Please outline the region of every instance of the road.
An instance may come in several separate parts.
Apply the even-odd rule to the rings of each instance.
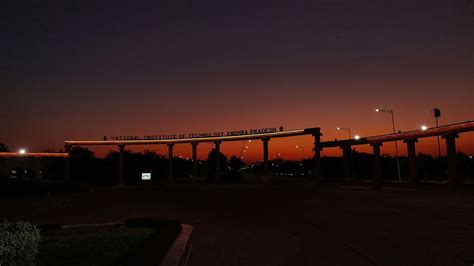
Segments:
[[[194,225],[188,266],[201,265],[474,265],[474,189],[465,189],[460,192],[450,192],[438,189],[388,188],[377,190],[365,185],[324,184],[317,187],[303,182],[284,182],[277,184],[239,185],[182,184],[164,188],[99,189],[89,192],[58,196],[9,199],[1,199],[0,206],[3,218],[27,220],[36,223],[58,223],[63,224],[113,222],[129,218],[146,217],[164,219],[178,219],[183,223]]]

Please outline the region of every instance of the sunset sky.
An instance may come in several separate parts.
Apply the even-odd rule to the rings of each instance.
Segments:
[[[1,123],[0,140],[13,150],[24,147],[31,151],[42,151],[49,148],[61,149],[65,140],[99,140],[102,136],[195,133],[284,126],[285,130],[320,126],[324,140],[345,139],[348,133],[335,130],[338,126],[351,128],[353,133],[365,136],[391,133],[390,115],[373,112],[376,107],[394,109],[397,130],[416,130],[422,125],[435,126],[430,110],[436,107],[442,110],[441,125],[474,120],[474,1],[463,0],[351,1],[325,0],[301,1],[144,1],[139,4],[134,1],[0,1],[0,117]],[[294,146],[304,146],[306,158],[311,154],[311,136],[270,141],[270,158],[280,152],[285,159],[300,159],[304,154]],[[474,133],[461,134],[457,149],[474,155]],[[250,143],[246,160],[255,160],[261,157],[262,143],[255,141]],[[434,154],[436,138],[419,141],[418,151]],[[239,154],[241,142],[221,146],[228,156]],[[190,145],[176,147],[176,155],[190,156]],[[203,144],[198,148],[201,159],[209,152],[211,144]],[[147,147],[165,155],[166,147],[151,146]],[[385,153],[392,153],[393,145],[387,143],[381,150]],[[99,156],[114,147],[93,149]],[[328,155],[341,154],[339,149],[331,149],[324,152]],[[406,154],[404,144],[400,141],[401,153]],[[361,151],[370,151],[369,147],[360,147]]]

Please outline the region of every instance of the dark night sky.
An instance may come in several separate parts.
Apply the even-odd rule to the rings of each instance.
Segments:
[[[60,148],[66,139],[97,139],[104,135],[135,135],[169,133],[187,133],[280,126],[288,129],[320,126],[324,134],[323,140],[345,137],[335,127],[344,126],[363,136],[387,133],[392,129],[388,116],[373,112],[375,107],[394,108],[398,130],[418,129],[421,124],[435,125],[429,111],[435,106],[443,110],[442,125],[474,119],[474,1],[368,1],[168,1],[15,1],[0,1],[0,87],[2,102],[0,106],[1,122],[0,141],[12,148],[25,147],[35,152],[51,147]],[[292,143],[276,142],[269,152],[285,151],[289,158],[297,156]],[[459,149],[474,154],[474,134],[461,135]],[[293,140],[307,145],[309,151],[310,139]],[[430,141],[425,148],[427,152],[434,151]]]

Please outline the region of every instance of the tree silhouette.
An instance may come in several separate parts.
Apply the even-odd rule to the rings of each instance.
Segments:
[[[232,156],[229,160],[230,176],[232,178],[240,178],[241,174],[240,170],[245,164],[240,158],[236,156]]]
[[[71,179],[75,181],[91,183],[94,179],[94,175],[96,163],[95,157],[93,152],[87,148],[81,147],[73,147],[70,152],[71,164]]]
[[[7,146],[5,144],[1,143],[0,144],[0,152],[9,152],[9,150]]]
[[[211,180],[215,180],[216,157],[219,156],[220,164],[221,177],[225,177],[227,172],[228,174],[228,165],[227,158],[224,154],[220,152],[217,155],[217,150],[214,148],[209,152],[207,160],[208,172],[208,179]]]
[[[90,149],[82,147],[76,146],[71,149],[71,151],[70,155],[72,159],[91,159],[95,158],[95,156],[93,152]]]

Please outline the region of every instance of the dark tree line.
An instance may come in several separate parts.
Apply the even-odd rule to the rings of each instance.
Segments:
[[[240,171],[245,164],[241,159],[236,156],[231,156],[229,160],[221,151],[218,155],[216,149],[212,149],[209,153],[206,161],[207,169],[207,180],[211,181],[215,180],[216,168],[217,157],[219,157],[219,164],[221,180],[222,181],[232,182],[239,181],[242,176]]]
[[[9,152],[9,150],[7,146],[5,144],[1,143],[0,144],[0,152]]]
[[[103,158],[97,158],[91,150],[81,147],[74,147],[71,151],[71,160],[70,175],[72,181],[94,185],[113,185],[117,182],[119,158],[119,152],[111,151]],[[233,156],[229,158],[222,153],[212,149],[209,153],[206,160],[198,160],[197,165],[197,177],[211,181],[215,180],[216,157],[219,157],[221,182],[239,182],[243,176],[261,176],[264,172],[264,167],[262,162],[246,165],[239,157]],[[141,180],[141,173],[151,173],[152,179],[146,183],[166,182],[168,177],[168,158],[153,151],[147,150],[143,152],[133,152],[124,150],[124,176],[126,184],[139,184],[145,182]],[[445,181],[447,177],[447,160],[445,156],[439,158],[419,153],[416,159],[419,180]],[[311,159],[296,161],[278,159],[269,161],[269,176],[281,176],[298,177],[311,175],[313,170],[313,163]],[[374,166],[374,159],[372,154],[366,153],[361,153],[352,150],[351,179],[356,180],[372,180],[374,176],[373,170]],[[321,157],[322,178],[326,180],[341,180],[344,176],[344,161],[342,157]],[[52,180],[64,180],[64,159],[60,158],[41,159],[42,169],[42,178]],[[458,153],[458,173],[464,181],[474,181],[474,159],[462,153]],[[173,158],[173,175],[175,179],[190,179],[193,172],[193,162],[187,159],[179,158]],[[382,174],[385,180],[399,180],[395,158],[387,155],[381,155]],[[402,180],[408,180],[408,157],[400,156],[399,160]],[[0,151],[8,151],[6,145],[0,144]],[[24,176],[30,178],[33,176]]]
[[[81,147],[74,147],[71,151],[71,179],[74,181],[97,185],[112,185],[117,182],[119,158],[119,152],[115,151],[111,151],[103,158],[97,158],[89,149]],[[144,181],[147,183],[162,182],[166,182],[168,177],[168,168],[169,162],[168,158],[153,151],[147,150],[143,152],[132,152],[126,149],[124,152],[124,176],[126,184],[133,185],[144,183],[141,179],[142,173],[151,173],[152,181]],[[222,153],[217,154],[214,148],[208,155],[207,160],[197,160],[197,177],[211,180],[215,180],[215,170],[216,156],[220,157],[221,181],[235,181],[239,179],[240,175],[240,169],[244,164],[241,160],[234,156],[229,159]],[[173,177],[176,179],[188,179],[192,178],[193,168],[193,163],[191,159],[177,158],[173,158]]]
[[[434,157],[430,155],[419,153],[416,158],[417,174],[419,179],[423,181],[443,181],[447,180],[447,160],[446,156],[439,157]],[[309,159],[298,161],[284,160],[279,159],[269,161],[270,176],[306,176],[311,175],[314,167],[313,161]],[[354,150],[351,155],[351,179],[356,180],[374,180],[374,155],[367,153],[360,153]],[[344,180],[344,161],[343,157],[329,157],[323,156],[321,159],[321,172],[323,180]],[[474,159],[462,153],[457,153],[457,159],[458,175],[465,181],[474,181]],[[385,154],[381,156],[381,165],[383,179],[389,181],[398,181],[398,174],[396,158]],[[399,159],[402,182],[408,180],[409,171],[408,158],[400,155]],[[263,175],[263,163],[260,162],[244,168],[243,172],[253,175]]]

